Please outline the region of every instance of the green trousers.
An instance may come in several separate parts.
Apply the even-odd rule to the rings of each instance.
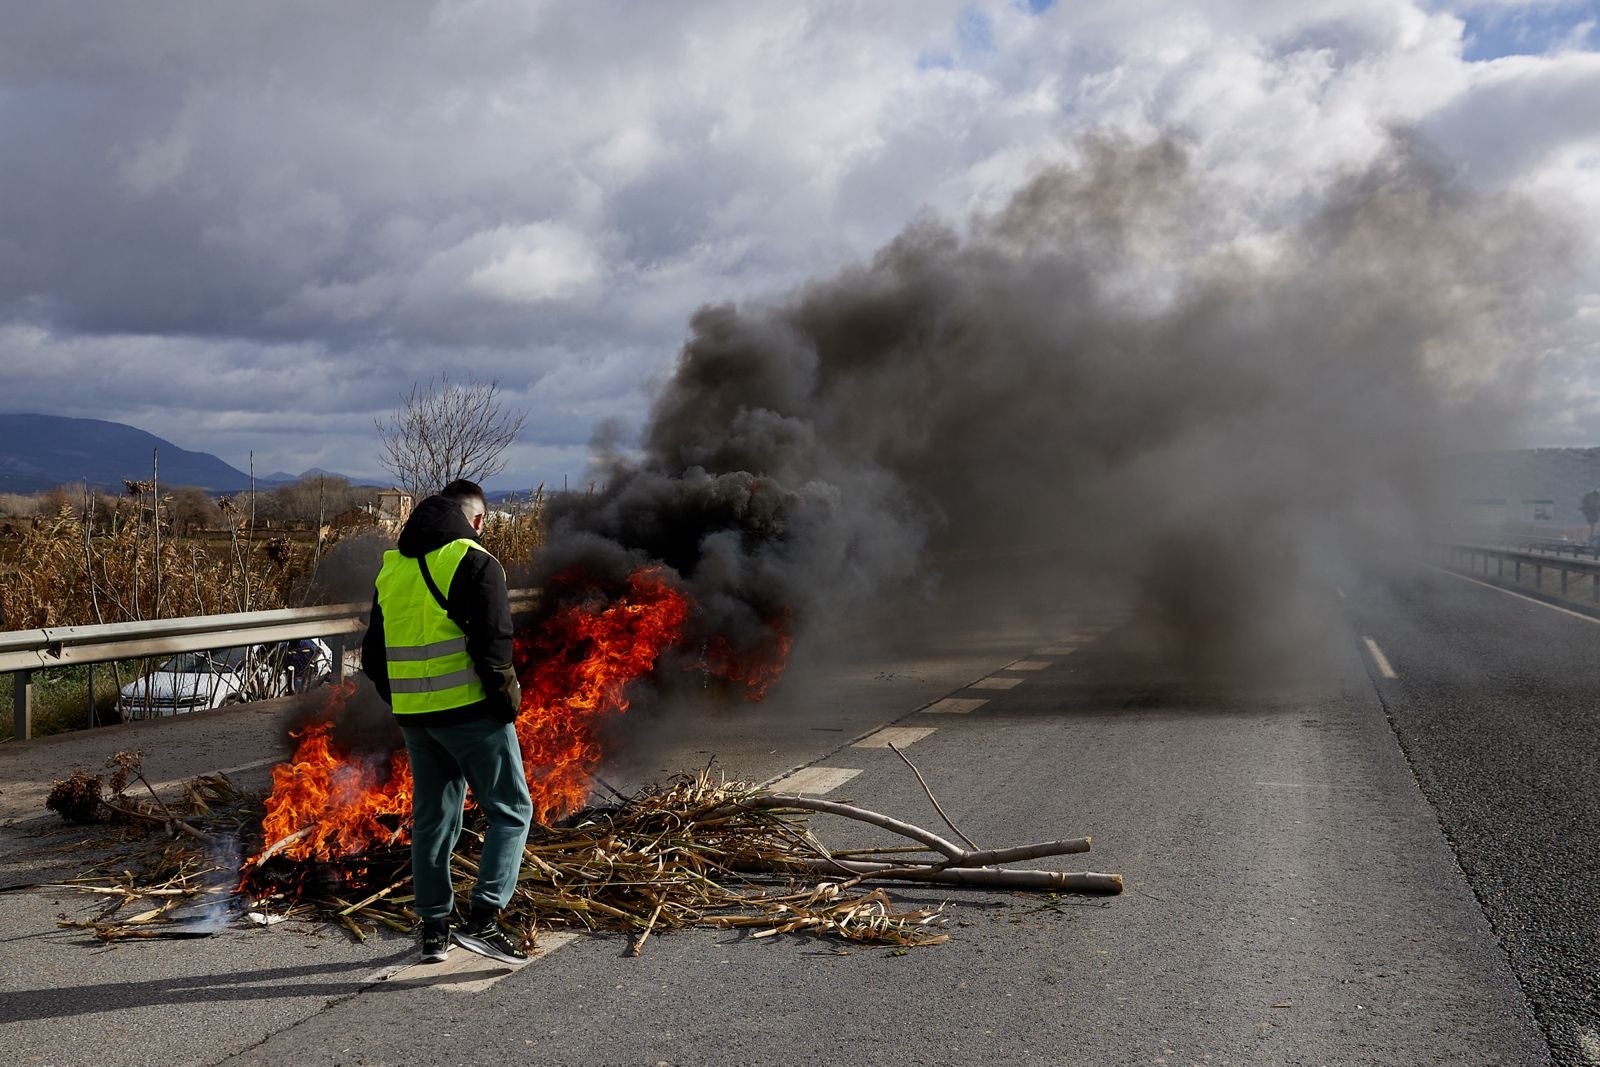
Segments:
[[[454,903],[449,860],[462,827],[466,791],[470,786],[475,802],[488,821],[477,880],[471,895],[474,908],[504,908],[515,887],[533,811],[514,727],[487,719],[443,727],[403,726],[414,781],[412,853],[415,911],[422,919],[445,919],[452,914]]]

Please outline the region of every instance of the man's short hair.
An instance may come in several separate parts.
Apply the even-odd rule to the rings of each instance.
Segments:
[[[458,479],[446,485],[440,490],[439,495],[458,503],[473,499],[483,502],[487,502],[482,488],[476,483],[465,479]]]

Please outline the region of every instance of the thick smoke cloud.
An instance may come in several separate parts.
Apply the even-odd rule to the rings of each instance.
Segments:
[[[1400,137],[1376,165],[1341,182],[1295,221],[1240,237],[1216,221],[1227,216],[1174,143],[1089,142],[1081,166],[1044,171],[999,212],[974,219],[964,233],[933,219],[913,224],[868,262],[765,306],[707,306],[696,314],[676,372],[657,398],[638,458],[609,460],[599,492],[559,501],[539,570],[548,577],[579,561],[609,573],[657,560],[677,571],[701,607],[698,626],[754,649],[777,627],[833,619],[925,575],[937,552],[997,561],[1021,552],[1122,578],[1155,649],[1182,668],[1201,672],[1290,659],[1316,643],[1330,577],[1366,551],[1420,540],[1441,516],[1434,461],[1446,450],[1490,444],[1515,410],[1512,334],[1529,268],[1546,250],[1546,230],[1525,210],[1459,188],[1415,145]]]

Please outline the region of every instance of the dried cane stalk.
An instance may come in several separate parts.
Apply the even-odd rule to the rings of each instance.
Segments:
[[[786,863],[822,873],[841,869],[861,876],[899,880],[1009,888],[1047,889],[1074,892],[1120,894],[1124,888],[1121,875],[1090,872],[1062,872],[984,867],[910,867],[886,863],[796,858]]]
[[[930,788],[920,771],[899,748],[891,742],[887,742],[887,746],[911,769],[935,810],[948,827],[971,849],[976,850],[980,848],[971,839],[964,834],[945,812]]]

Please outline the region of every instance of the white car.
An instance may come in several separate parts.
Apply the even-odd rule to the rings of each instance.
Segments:
[[[325,681],[332,667],[332,652],[322,640],[311,640],[177,654],[164,661],[156,670],[122,687],[117,707],[122,720],[171,716],[254,699],[281,696]]]

